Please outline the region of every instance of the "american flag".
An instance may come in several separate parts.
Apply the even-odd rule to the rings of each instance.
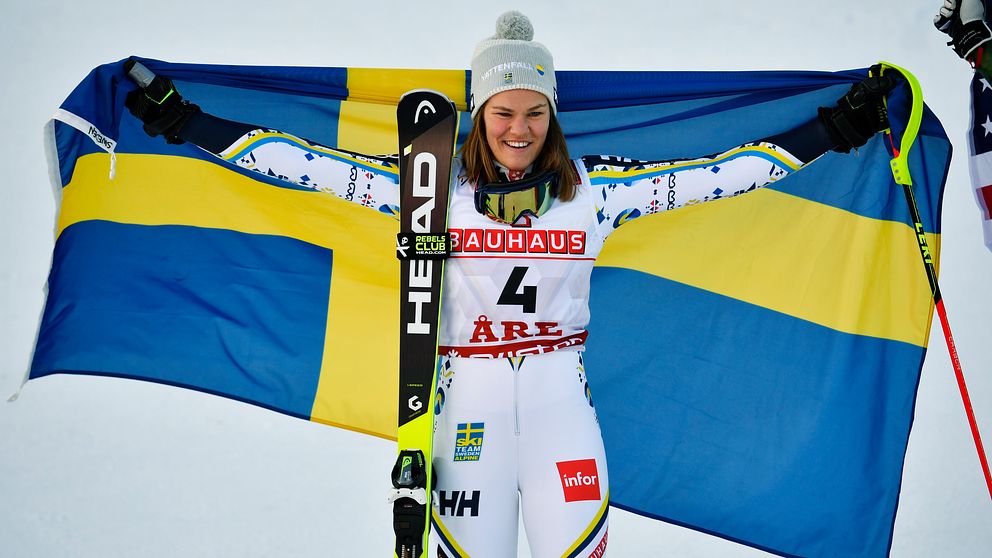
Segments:
[[[985,245],[992,251],[992,215],[989,210],[992,206],[992,84],[989,79],[976,72],[972,82],[972,126],[969,136],[970,170],[972,181],[975,188],[976,198],[982,213]]]

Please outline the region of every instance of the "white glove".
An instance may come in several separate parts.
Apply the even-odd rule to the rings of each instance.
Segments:
[[[992,39],[992,33],[985,21],[984,1],[980,0],[945,0],[934,18],[934,26],[951,37],[949,44],[961,58],[970,59],[976,49]]]

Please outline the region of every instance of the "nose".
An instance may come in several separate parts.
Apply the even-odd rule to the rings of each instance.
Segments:
[[[514,134],[525,134],[527,130],[527,124],[526,119],[524,115],[514,115],[510,121],[509,126],[509,131]]]

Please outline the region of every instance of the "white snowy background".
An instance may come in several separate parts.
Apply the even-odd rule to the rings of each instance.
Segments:
[[[535,23],[536,39],[551,47],[558,69],[695,70],[795,69],[842,70],[888,59],[917,73],[930,106],[941,119],[956,148],[944,200],[941,285],[983,434],[992,446],[992,345],[990,341],[992,256],[983,246],[979,218],[967,171],[968,84],[971,71],[948,50],[930,22],[939,0],[835,0],[823,2],[713,0],[694,2],[575,1],[522,4],[383,0],[364,2],[187,1],[4,1],[0,10],[0,112],[3,179],[0,204],[0,557],[383,557],[391,554],[390,511],[383,497],[395,450],[393,443],[291,418],[217,397],[142,382],[88,377],[55,376],[29,383],[16,403],[2,402],[17,390],[29,362],[52,251],[55,208],[43,152],[42,126],[69,92],[93,67],[134,54],[171,61],[228,64],[466,68],[475,42],[491,33],[496,16],[509,8],[523,9]],[[940,329],[935,320],[908,451],[892,549],[892,557],[992,557],[992,502],[985,488]],[[713,537],[612,510],[609,554],[614,557],[753,557],[767,554]]]

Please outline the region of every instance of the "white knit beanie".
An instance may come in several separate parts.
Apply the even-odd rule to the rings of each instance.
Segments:
[[[549,99],[553,114],[557,114],[557,96],[555,75],[552,56],[546,47],[540,43],[532,41],[534,31],[529,19],[520,12],[510,11],[498,17],[495,35],[481,41],[476,47],[471,64],[471,96],[469,104],[473,119],[484,103],[496,93],[514,89],[528,89],[542,93]]]

